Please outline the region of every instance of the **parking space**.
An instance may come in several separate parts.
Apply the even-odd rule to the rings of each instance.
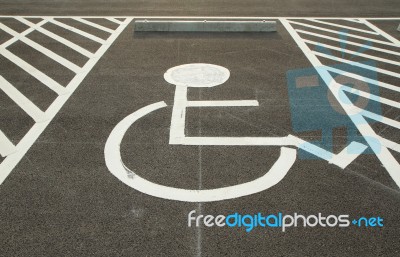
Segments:
[[[400,251],[398,242],[400,166],[399,101],[399,34],[392,28],[400,23],[400,18],[350,18],[276,17],[268,19],[277,22],[277,33],[133,33],[133,16],[17,16],[0,18],[0,154],[0,196],[1,247],[4,256],[309,256],[396,256]],[[282,225],[264,226],[254,221],[233,226],[195,225],[198,215],[275,215],[334,216],[347,215],[348,226],[301,223],[282,229]],[[383,219],[383,223],[363,223],[362,217]],[[192,224],[189,214],[192,210],[194,218]]]

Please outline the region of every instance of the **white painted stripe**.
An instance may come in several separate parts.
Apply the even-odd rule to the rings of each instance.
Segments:
[[[1,76],[0,77],[0,89],[6,93],[12,100],[30,116],[36,122],[42,122],[46,120],[46,117],[44,112],[42,111],[26,97],[12,85],[5,79]]]
[[[47,21],[45,20],[43,20],[36,24],[31,23],[32,25],[30,28],[24,31],[19,35],[21,36],[25,36],[34,31],[41,26],[47,23]],[[2,44],[2,45],[0,46],[5,48],[18,41],[19,39],[19,37],[14,37],[10,39]]]
[[[187,101],[187,107],[225,107],[254,106],[259,106],[259,102],[256,100],[225,100],[221,101]]]
[[[57,41],[62,44],[89,58],[93,58],[94,54],[80,46],[60,36],[41,27],[37,27],[36,30],[41,33]],[[18,18],[18,20],[29,26],[36,25],[23,18]],[[47,23],[47,20],[42,21]]]
[[[48,21],[56,25],[73,32],[89,39],[101,44],[105,44],[105,40],[91,34],[63,23],[59,21],[53,19],[49,19]]]
[[[367,146],[357,142],[352,142],[346,147],[338,154],[335,154],[295,136],[289,134],[288,138],[295,146],[316,156],[329,162],[330,163],[342,168],[343,169],[345,168],[361,154],[367,149]]]
[[[107,17],[106,19],[113,22],[118,24],[122,24],[123,22],[116,19],[112,17]]]
[[[85,72],[77,74],[71,81],[66,88],[72,93],[66,95],[62,95],[58,97],[51,105],[46,112],[46,114],[49,119],[46,121],[40,123],[36,123],[22,139],[17,145],[18,151],[11,155],[7,156],[0,165],[0,184],[2,184],[7,177],[15,167],[38,138],[43,132],[62,107],[84,79],[90,71],[95,65],[98,62],[99,58],[93,58],[88,61],[84,67]],[[121,33],[126,27],[132,19],[128,19],[125,23],[118,27],[116,31],[108,38],[106,44],[102,45],[97,52],[98,56],[102,56]]]
[[[393,51],[377,47],[367,45],[354,42],[347,40],[348,39],[345,40],[337,38],[311,32],[298,29],[294,30],[299,33],[301,33],[318,37],[322,38],[327,39],[338,42],[342,42],[346,44],[358,46],[362,48],[366,48],[377,51],[400,56],[400,52]]]
[[[368,124],[364,118],[359,115],[351,115],[352,111],[352,107],[348,105],[342,105],[342,107],[348,115],[349,117],[365,139],[388,172],[399,188],[400,186],[400,165],[386,147],[376,147],[374,138],[378,138],[376,134],[369,124]],[[323,66],[319,60],[313,53],[291,26],[288,21],[284,19],[279,19],[284,26],[308,59],[314,67],[319,67]],[[334,79],[332,77],[327,70],[321,69],[316,69],[316,70],[327,85]],[[329,87],[329,88],[339,103],[342,101],[340,97],[346,97],[346,101],[351,101],[345,96],[340,96],[340,92],[333,90]]]
[[[334,155],[332,159],[328,162],[334,164],[342,168],[343,169],[345,168],[351,163],[361,154],[368,148],[366,145],[354,141],[350,143],[350,145],[345,148],[338,154]]]
[[[57,82],[22,59],[9,51],[7,49],[1,48],[0,49],[0,54],[4,56],[5,57],[35,78],[41,82],[49,88],[55,92],[60,95],[66,94],[67,92],[66,88],[65,88]]]
[[[352,34],[343,32],[341,31],[337,31],[324,28],[300,22],[294,21],[287,21],[289,22],[293,24],[294,24],[310,28],[327,32],[332,33],[339,35],[343,35],[349,37],[360,39],[377,43],[387,45],[396,47],[398,45],[392,44],[394,43],[378,40],[369,38]]]
[[[5,157],[15,152],[16,152],[16,148],[14,145],[0,129],[0,155],[3,157]]]
[[[369,84],[373,84],[374,85],[392,90],[398,92],[400,92],[400,87],[399,87],[386,83],[375,80],[352,73],[339,69],[328,66],[324,66],[324,69],[337,74],[341,74],[358,80],[364,81]]]
[[[366,33],[369,34],[378,35],[380,34],[374,31],[371,31],[355,28],[354,27],[346,26],[334,23],[323,21],[315,19],[306,19],[313,22],[322,24],[336,27],[343,28],[350,30]]]
[[[72,18],[75,20],[85,24],[93,27],[98,29],[109,33],[112,34],[114,31],[111,29],[95,23],[81,18]]]
[[[44,47],[28,38],[19,35],[19,33],[13,30],[1,23],[0,24],[0,29],[1,29],[10,34],[21,41],[38,51],[42,53],[55,61],[67,68],[76,73],[79,73],[81,70],[81,68],[75,64],[66,59],[62,57],[50,50]]]
[[[357,23],[364,23],[359,20],[354,18],[345,18],[344,20]]]
[[[366,110],[360,109],[362,108],[354,107],[359,110],[359,111],[362,115],[363,116],[385,124],[395,128],[400,129],[400,122],[377,114],[371,112]]]
[[[391,100],[383,97],[374,95],[370,93],[365,92],[360,90],[354,91],[353,88],[343,85],[341,85],[341,89],[350,93],[359,95],[360,96],[388,105],[396,108],[400,108],[400,103],[396,101]]]
[[[304,39],[303,38],[304,42],[315,45],[324,47],[330,49],[338,51],[344,53],[348,53],[353,55],[354,56],[359,56],[386,63],[398,66],[400,65],[400,62],[395,61],[384,58],[378,57],[371,55],[354,51],[337,47],[322,43]]]
[[[326,58],[332,60],[340,62],[346,63],[352,66],[356,66],[365,69],[378,72],[384,74],[392,76],[398,78],[400,78],[400,74],[395,72],[389,71],[385,69],[375,67],[371,66],[361,63],[352,61],[338,57],[322,53],[315,51],[311,51],[314,55]]]
[[[400,152],[400,144],[397,143],[389,140],[385,138],[381,137],[379,137],[379,141],[385,146],[397,152]]]
[[[368,26],[379,34],[383,36],[393,43],[400,47],[400,41],[395,38],[379,28],[371,23],[364,19],[361,20]]]

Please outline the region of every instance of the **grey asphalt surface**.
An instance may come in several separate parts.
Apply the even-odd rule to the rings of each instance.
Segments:
[[[323,17],[325,16],[338,17],[344,16],[349,17],[377,16],[382,17],[392,16],[396,17],[400,11],[400,8],[397,0],[385,0],[377,1],[355,0],[350,1],[344,0],[317,1],[313,0],[270,0],[266,1],[262,0],[238,1],[215,0],[205,0],[199,1],[191,0],[182,2],[178,0],[158,0],[154,1],[134,0],[103,1],[97,0],[90,0],[82,2],[78,0],[38,1],[29,1],[21,0],[17,1],[9,0],[2,0],[2,15],[9,15],[114,15],[118,16],[131,15],[153,15],[192,16],[196,15],[205,16],[223,16],[227,15],[232,16],[313,16]]]
[[[163,79],[164,72],[175,65],[198,62],[218,64],[229,69],[232,77],[223,85],[209,89],[189,89],[189,100],[259,100],[260,107],[228,108],[192,108],[187,113],[187,136],[283,136],[294,134],[310,140],[320,137],[320,132],[296,133],[292,128],[286,73],[290,70],[312,67],[283,26],[278,22],[278,32],[265,34],[161,33],[132,33],[132,23],[127,27],[103,56],[0,188],[0,256],[394,256],[400,256],[400,216],[400,191],[374,155],[362,155],[343,170],[323,160],[297,160],[285,178],[275,186],[260,193],[235,199],[208,203],[186,203],[156,198],[139,192],[122,183],[108,171],[104,159],[104,145],[114,126],[125,117],[142,107],[155,102],[166,101],[169,106],[143,118],[128,131],[121,145],[122,158],[127,166],[133,168],[139,175],[159,184],[181,188],[206,189],[228,186],[252,180],[263,175],[279,156],[279,147],[173,146],[168,144],[170,119],[175,88]],[[145,1],[116,1],[112,3],[99,1],[4,1],[0,3],[1,15],[179,15],[278,16],[376,16],[383,17],[398,16],[400,9],[398,1],[302,1],[295,1]],[[379,228],[320,228],[290,228],[284,233],[278,228],[256,228],[248,234],[243,228],[187,227],[187,215],[192,209],[202,214],[258,213],[311,214],[347,214],[351,217],[382,216],[386,226]],[[56,96],[53,92],[22,77],[15,66],[4,58],[0,58],[0,73],[45,110]],[[1,112],[1,130],[17,142],[32,125],[32,120],[13,105],[4,94],[0,94]],[[52,69],[56,64],[15,43],[9,50],[44,70],[55,71],[50,75],[64,85],[73,77],[66,68]],[[33,33],[28,37],[82,65],[85,60],[52,41]],[[343,128],[337,128],[332,135],[335,152],[339,152],[346,143],[346,133]],[[60,29],[59,34],[89,49],[99,47]],[[394,21],[373,23],[392,34]],[[26,29],[13,19],[6,24],[20,32]],[[387,134],[399,143],[400,135],[398,131],[388,129]],[[398,113],[388,108],[382,110],[395,119]],[[85,29],[84,25],[74,24],[78,28]],[[6,40],[1,33],[0,43]],[[48,30],[57,31],[48,24]]]

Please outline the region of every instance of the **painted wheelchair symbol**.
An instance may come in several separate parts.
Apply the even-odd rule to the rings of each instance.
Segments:
[[[177,66],[168,70],[164,75],[166,81],[176,86],[171,120],[169,144],[176,145],[245,146],[280,146],[280,156],[269,170],[262,176],[252,181],[232,186],[213,189],[195,190],[171,187],[158,184],[141,177],[125,166],[121,158],[120,145],[127,130],[139,119],[152,112],[167,106],[164,101],[151,104],[140,109],[129,115],[116,125],[106,143],[104,152],[106,164],[111,173],[127,185],[143,193],[165,199],[189,202],[210,202],[236,198],[258,193],[275,185],[283,179],[295,162],[297,150],[287,146],[303,149],[342,168],[346,167],[350,163],[365,150],[366,146],[357,142],[353,142],[338,154],[334,154],[292,135],[284,137],[191,137],[185,136],[185,127],[186,109],[196,107],[228,107],[259,106],[258,100],[193,101],[187,100],[187,93],[188,87],[213,87],[224,83],[230,76],[229,70],[220,66],[209,64],[196,63]],[[347,148],[358,149],[349,154]]]

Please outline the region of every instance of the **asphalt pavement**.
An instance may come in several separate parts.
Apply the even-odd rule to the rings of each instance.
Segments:
[[[16,148],[16,152],[0,158],[3,171],[9,172],[0,186],[0,256],[400,256],[400,193],[392,160],[400,162],[399,145],[399,40],[400,4],[396,1],[254,1],[84,1],[1,1],[0,21],[6,28],[0,27],[0,44],[10,44],[0,49],[0,74],[3,87],[0,91],[0,130]],[[321,142],[323,148],[340,157],[317,158],[318,153],[288,144],[206,144],[206,139],[200,145],[170,144],[172,112],[179,101],[175,101],[176,86],[164,80],[164,73],[172,67],[192,63],[208,63],[228,68],[231,77],[221,85],[208,88],[188,88],[187,101],[258,100],[258,106],[187,107],[184,136],[197,138],[248,138],[286,138],[289,134],[308,142]],[[329,108],[338,104],[327,101],[328,91],[315,63],[309,61],[315,57],[324,65],[342,69],[341,58],[363,63],[376,62],[364,77],[379,81],[381,86],[370,86],[370,93],[380,96],[370,107],[380,118],[369,117],[367,125],[354,123],[344,114],[339,124]],[[161,33],[133,32],[133,17],[138,16],[262,16],[277,21],[277,31],[269,33]],[[194,216],[242,214],[325,216],[348,215],[348,226],[302,225],[288,227],[259,225],[246,232],[248,225],[224,227],[189,224],[189,213],[194,210]],[[107,165],[106,143],[118,124],[125,118],[142,108],[164,100],[166,106],[148,113],[130,125],[119,144],[120,162],[125,166],[127,182],[144,179],[159,197],[134,188],[116,177]],[[165,189],[182,189],[175,197],[249,183],[245,192],[261,186],[253,181],[290,162],[290,157],[281,154],[282,148],[297,152],[294,163],[278,183],[259,192],[230,199],[229,195],[242,189],[217,194],[223,201],[179,201]],[[366,125],[387,141],[382,146],[392,157],[382,150],[382,158],[357,130]],[[347,155],[339,153],[353,140],[369,147],[345,167],[339,167]],[[325,37],[341,38],[340,34],[330,34],[326,30],[345,27],[357,38],[346,36],[347,46]],[[290,74],[300,74],[295,83],[305,78],[308,89],[290,83]],[[316,23],[306,17],[341,17],[334,20],[318,20],[335,24]],[[13,36],[8,28],[19,34],[34,27],[33,31],[10,42]],[[325,91],[311,91],[315,78]],[[72,18],[84,16],[97,27]],[[376,17],[366,22],[343,18]],[[336,59],[323,59],[319,53],[331,53]],[[24,95],[28,100],[11,91],[8,84]],[[301,19],[280,20],[276,17],[305,17]],[[306,54],[300,44],[306,44],[312,51]],[[380,32],[374,34],[369,24],[376,26]],[[375,222],[365,223],[362,219],[376,218]],[[341,47],[343,52],[337,52],[329,46]],[[324,27],[323,32],[312,26]],[[289,31],[284,22],[294,29]]]

